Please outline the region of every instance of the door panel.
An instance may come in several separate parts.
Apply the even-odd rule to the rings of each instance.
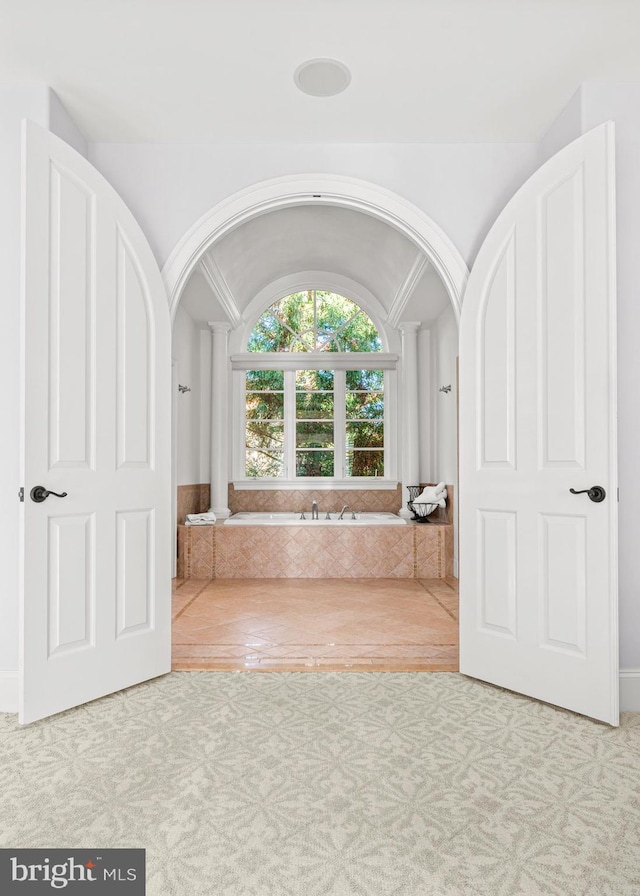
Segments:
[[[479,542],[478,555],[480,563],[481,577],[479,584],[479,627],[487,632],[498,633],[505,637],[514,638],[516,630],[516,608],[514,587],[516,568],[516,515],[511,512],[478,510],[478,530]],[[494,561],[496,557],[501,557],[501,561],[498,565]]]
[[[95,568],[95,518],[93,514],[77,514],[69,516],[49,516],[48,527],[49,562],[48,591],[49,643],[48,658],[67,652],[74,652],[93,647],[95,643],[96,589]]]
[[[460,440],[461,672],[615,724],[618,720],[617,594],[615,244],[613,125],[607,124],[577,139],[536,172],[501,213],[479,253],[465,293],[460,330]],[[604,486],[608,496],[601,504],[568,492],[596,485]]]
[[[513,232],[507,240],[498,259],[482,312],[483,320],[480,328],[481,350],[480,373],[482,412],[478,417],[480,430],[479,439],[482,449],[481,462],[483,466],[515,467],[515,307],[514,261],[515,242]]]
[[[170,319],[159,269],[142,232],[118,195],[94,168],[61,140],[27,121],[24,134],[23,345],[24,422],[23,439],[25,489],[23,590],[21,620],[21,674],[20,721],[33,721],[170,670]],[[35,504],[28,495],[35,484],[66,495]]]
[[[120,511],[116,514],[118,535],[117,550],[117,637],[152,627],[153,622],[152,618],[154,585],[154,509],[131,511]]]
[[[152,435],[155,425],[155,407],[152,370],[153,356],[151,327],[153,318],[150,302],[139,263],[124,233],[117,227],[117,341],[118,345],[117,392],[117,433],[118,467],[153,467],[153,458],[151,453],[153,442]]]

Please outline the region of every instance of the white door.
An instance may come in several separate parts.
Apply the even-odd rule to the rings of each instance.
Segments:
[[[24,498],[20,720],[27,723],[164,673],[170,670],[170,322],[166,296],[158,267],[141,230],[115,191],[85,159],[50,133],[27,121],[24,129],[23,342],[23,424]],[[37,486],[65,495],[35,502],[30,493]]]
[[[501,214],[480,251],[465,292],[460,331],[460,669],[464,673],[616,725],[618,721],[616,387],[614,126],[609,123],[589,132],[557,154],[530,178]],[[597,503],[587,494],[571,494],[595,486],[603,488],[607,497]]]

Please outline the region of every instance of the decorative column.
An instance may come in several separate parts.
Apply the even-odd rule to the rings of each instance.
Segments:
[[[435,435],[436,431],[433,396],[434,379],[433,372],[432,330],[423,328],[418,331],[418,391],[419,413],[419,433],[418,437],[419,453],[419,479],[424,482],[437,481],[433,479],[435,475]]]
[[[418,332],[421,322],[401,322],[399,326],[402,334],[402,376],[401,380],[402,406],[401,447],[402,471],[402,507],[399,515],[410,518],[411,514],[406,505],[409,495],[406,485],[418,485],[420,475],[419,452],[419,437],[420,433],[419,422],[418,379]]]
[[[228,506],[230,415],[229,383],[228,334],[231,328],[229,323],[215,322],[208,322],[212,332],[211,393],[211,429],[210,452],[211,459],[210,510],[223,520],[231,515]]]

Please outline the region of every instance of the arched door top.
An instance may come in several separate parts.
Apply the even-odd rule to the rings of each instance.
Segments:
[[[271,179],[237,192],[216,205],[197,221],[178,242],[164,266],[162,273],[167,291],[172,320],[175,316],[185,284],[203,253],[220,239],[243,223],[268,212],[294,206],[318,204],[344,207],[376,217],[401,232],[425,253],[443,281],[458,320],[469,271],[461,255],[444,231],[420,209],[396,193],[371,183],[348,177],[323,174],[308,174]]]

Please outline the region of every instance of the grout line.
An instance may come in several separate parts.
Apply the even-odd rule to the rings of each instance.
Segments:
[[[436,601],[436,602],[449,616],[452,620],[457,622],[458,620],[457,616],[452,613],[438,598],[436,595],[431,592],[420,582],[421,585],[427,594]]]
[[[185,605],[176,615],[172,617],[172,623],[176,621],[197,598],[201,595],[203,590],[210,584],[206,579],[202,587]]]

